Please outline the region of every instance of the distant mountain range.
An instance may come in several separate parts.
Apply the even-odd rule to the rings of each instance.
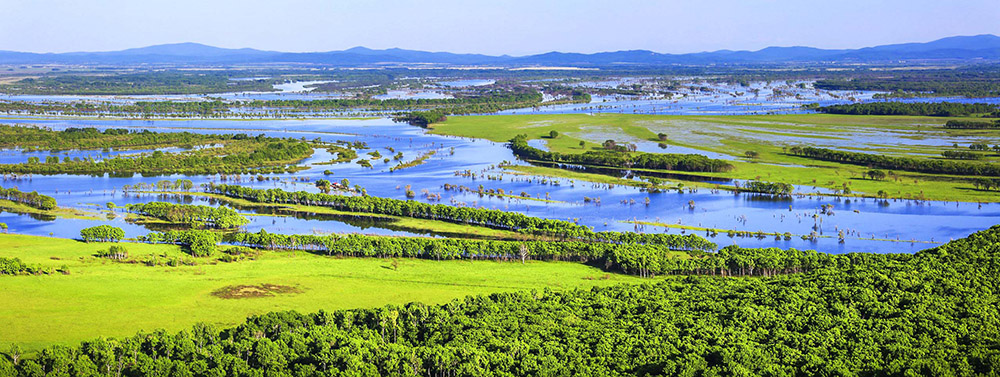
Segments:
[[[509,66],[573,66],[578,67],[730,64],[843,63],[860,63],[939,60],[955,61],[1000,60],[1000,37],[993,35],[949,37],[930,42],[897,44],[855,49],[821,49],[809,47],[770,47],[755,51],[734,51],[728,50],[682,54],[665,54],[644,50],[605,52],[589,54],[554,52],[519,57],[408,50],[398,48],[379,50],[357,47],[341,51],[293,53],[249,49],[225,49],[194,43],[167,44],[109,52],[39,53],[0,51],[0,64],[64,64],[119,65],[155,64],[198,65],[263,64],[287,63],[338,66],[368,66],[386,64],[496,65]]]

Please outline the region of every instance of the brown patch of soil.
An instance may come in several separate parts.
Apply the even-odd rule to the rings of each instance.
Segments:
[[[271,297],[277,294],[286,294],[301,293],[301,290],[295,287],[278,285],[274,284],[263,283],[258,285],[236,285],[223,287],[211,293],[212,295],[224,299],[241,299],[250,298]]]

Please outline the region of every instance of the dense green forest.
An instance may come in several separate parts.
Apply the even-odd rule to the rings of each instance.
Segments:
[[[580,154],[566,154],[555,152],[548,152],[532,147],[528,144],[526,135],[520,135],[510,140],[509,145],[513,153],[521,158],[531,160],[561,163],[606,166],[685,171],[696,172],[722,172],[732,170],[733,166],[726,161],[708,158],[702,155],[690,154],[668,154],[633,152],[614,150],[590,151]]]
[[[883,169],[891,169],[934,174],[947,174],[977,176],[1000,176],[1000,165],[982,162],[975,162],[923,159],[907,157],[900,157],[854,152],[843,151],[821,148],[795,146],[789,149],[789,152],[795,155],[821,160],[865,166]]]
[[[952,117],[982,115],[995,116],[1000,116],[1000,109],[997,105],[982,103],[930,102],[915,102],[911,103],[901,102],[871,102],[867,103],[859,103],[814,107],[816,111],[833,114],[862,115],[895,115]]]
[[[849,254],[809,271],[762,278],[697,276],[673,277],[657,283],[559,291],[527,291],[477,296],[433,306],[419,304],[305,314],[278,312],[249,318],[244,324],[226,330],[203,324],[175,334],[153,332],[122,339],[98,339],[75,346],[53,346],[28,359],[10,354],[0,359],[0,374],[14,376],[79,375],[306,376],[310,375],[497,376],[552,375],[624,376],[690,375],[694,376],[751,375],[907,376],[992,375],[1000,368],[1000,258],[1000,227],[995,227],[914,255],[886,254]]]

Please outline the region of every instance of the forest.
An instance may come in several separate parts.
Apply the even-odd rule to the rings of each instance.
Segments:
[[[764,277],[681,276],[655,283],[562,291],[526,291],[470,297],[441,305],[412,304],[368,309],[322,311],[310,314],[278,312],[252,317],[239,326],[221,329],[206,323],[178,333],[148,332],[121,339],[96,339],[77,346],[56,346],[44,349],[31,359],[12,352],[0,359],[0,374],[14,376],[71,375],[188,375],[269,376],[342,375],[461,376],[580,375],[604,376],[649,375],[986,375],[1000,367],[1000,348],[993,339],[1000,337],[1000,297],[996,296],[1000,271],[1000,227],[995,227],[917,254],[849,254],[808,271]]]
[[[813,108],[820,112],[834,114],[861,115],[895,115],[918,116],[957,117],[976,116],[983,115],[993,117],[1000,117],[1000,109],[997,105],[984,103],[930,102],[871,102],[867,103],[857,103],[817,107]]]

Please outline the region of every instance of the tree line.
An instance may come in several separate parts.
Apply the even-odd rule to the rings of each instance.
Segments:
[[[56,151],[65,150],[130,149],[181,146],[193,147],[197,145],[223,143],[233,140],[244,140],[252,137],[243,134],[199,134],[187,132],[155,132],[148,130],[110,129],[82,128],[72,127],[59,131],[36,127],[22,126],[0,125],[0,147],[18,148],[28,151],[41,150]]]
[[[814,83],[814,88],[828,90],[869,91],[879,91],[890,92],[886,97],[898,97],[903,98],[926,97],[961,96],[969,98],[995,97],[1000,96],[1000,84],[997,83],[999,78],[995,69],[975,69],[943,70],[928,72],[911,71],[891,77],[885,77],[880,73],[873,75],[865,75],[852,72],[852,77],[846,78],[819,80]]]
[[[650,169],[686,171],[695,172],[723,172],[733,170],[733,165],[725,161],[716,159],[710,159],[702,155],[692,154],[667,154],[637,153],[617,150],[591,151],[580,154],[567,154],[544,151],[530,146],[527,142],[527,135],[522,134],[511,139],[508,145],[516,156],[523,159],[559,163]]]
[[[678,242],[671,244],[604,243],[573,241],[520,241],[411,237],[368,236],[355,234],[341,235],[286,235],[261,230],[255,233],[240,232],[221,235],[204,231],[176,231],[155,232],[136,238],[141,242],[179,244],[190,249],[193,256],[212,256],[218,242],[250,248],[269,250],[297,250],[330,256],[376,258],[416,258],[436,260],[470,259],[475,260],[520,261],[534,260],[591,263],[607,270],[648,277],[663,274],[694,274],[728,276],[770,276],[778,274],[803,272],[836,262],[838,256],[811,251],[785,250],[776,248],[750,249],[730,246],[717,252],[691,251],[691,245],[703,242],[699,237],[692,235],[680,236]]]
[[[43,210],[51,210],[57,208],[57,203],[55,199],[45,195],[39,194],[35,191],[29,192],[23,192],[16,188],[6,188],[0,187],[0,199],[7,200],[23,204],[35,208]]]
[[[891,169],[936,174],[946,174],[980,176],[1000,176],[1000,165],[996,164],[967,162],[962,161],[935,160],[900,157],[834,150],[821,148],[795,146],[788,150],[795,155],[814,159],[872,167],[872,168]]]
[[[30,157],[26,163],[0,165],[0,173],[35,174],[106,174],[130,176],[137,173],[145,175],[188,174],[247,174],[278,173],[296,171],[303,168],[292,165],[312,155],[313,149],[309,143],[292,139],[256,138],[250,138],[231,142],[219,148],[206,148],[176,153],[157,150],[150,153],[122,156],[98,160],[91,157],[82,158],[48,159],[44,162],[37,157]]]
[[[277,312],[248,318],[242,325],[222,329],[205,323],[177,333],[158,331],[117,339],[99,338],[74,346],[52,346],[27,359],[12,353],[0,358],[0,374],[9,376],[88,375],[307,376],[387,375],[410,376],[456,376],[585,375],[589,376],[726,375],[837,375],[856,376],[995,375],[1000,363],[1000,305],[1000,255],[1000,226],[913,255],[849,253],[806,272],[758,278],[680,276],[649,284],[623,284],[585,289],[518,291],[472,296],[438,305],[413,304],[311,313]]]
[[[930,102],[869,102],[865,103],[859,103],[813,107],[820,112],[834,114],[861,115],[896,115],[919,116],[956,117],[986,114],[992,116],[1000,114],[1000,109],[997,105],[985,103]]]
[[[993,129],[1000,128],[1000,120],[988,121],[960,120],[948,120],[944,126],[944,128],[953,129]]]

